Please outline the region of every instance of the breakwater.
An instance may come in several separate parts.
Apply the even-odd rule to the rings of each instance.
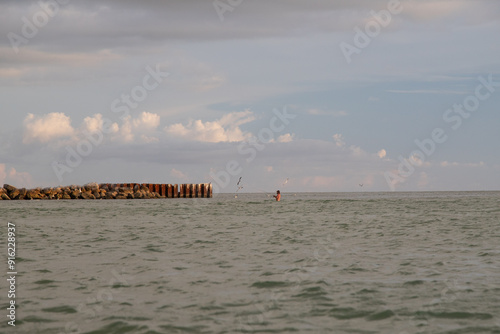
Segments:
[[[99,184],[95,183],[89,183],[82,186],[73,185],[67,186],[27,189],[25,188],[17,188],[11,185],[5,184],[0,190],[0,200],[48,200],[71,199],[141,199],[164,198],[212,198],[212,183],[192,184],[166,184],[138,183],[123,183],[117,184],[103,183]]]

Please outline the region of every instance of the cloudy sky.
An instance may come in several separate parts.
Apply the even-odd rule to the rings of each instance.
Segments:
[[[27,187],[64,185],[97,182],[214,183],[221,192],[235,192],[240,175],[246,192],[294,191],[373,191],[500,190],[500,2],[491,0],[337,0],[197,0],[135,1],[129,0],[45,1],[3,0],[0,4],[0,182]]]

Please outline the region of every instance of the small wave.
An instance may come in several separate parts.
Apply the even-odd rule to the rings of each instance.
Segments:
[[[44,280],[39,280],[34,282],[34,284],[44,285],[46,284],[50,284],[55,282],[54,280],[42,279]]]
[[[94,331],[86,332],[83,334],[113,334],[132,333],[136,333],[141,330],[147,329],[147,327],[145,326],[132,325],[122,321],[116,321],[118,322],[114,322]]]
[[[288,282],[280,281],[260,281],[252,284],[251,287],[262,288],[270,288],[285,287],[289,285],[289,283]]]
[[[43,312],[56,313],[61,313],[66,314],[77,313],[77,310],[72,307],[64,305],[63,306],[59,306],[55,307],[47,308],[42,309]]]
[[[150,244],[143,248],[147,251],[154,252],[164,252],[163,250],[156,248],[158,247]]]
[[[300,293],[293,296],[293,297],[298,298],[311,299],[316,300],[329,301],[333,300],[331,298],[327,297],[328,293],[321,287],[317,286],[313,287],[311,287],[303,289],[302,289]]]
[[[417,316],[427,316],[435,318],[458,319],[471,319],[486,320],[494,318],[491,314],[487,313],[479,313],[461,312],[457,311],[453,312],[444,312],[446,311],[438,312],[431,312],[419,311],[421,312],[417,312]]]
[[[351,307],[342,307],[338,308],[332,308],[329,312],[330,316],[340,320],[344,320],[358,318],[362,318],[368,316],[372,313],[371,311],[359,310],[357,310]]]
[[[380,312],[374,313],[370,315],[366,318],[369,321],[374,321],[383,320],[391,317],[395,315],[395,313],[391,310],[385,310]]]
[[[20,323],[24,322],[31,323],[48,323],[55,322],[55,320],[45,318],[37,317],[39,316],[29,315],[31,316],[24,317]]]
[[[167,333],[180,333],[178,332],[184,333],[182,332],[189,333],[200,333],[207,326],[185,326],[165,325],[161,325],[160,328],[167,330]]]
[[[424,284],[424,281],[422,280],[415,280],[411,281],[408,281],[403,284],[405,286],[412,286]]]

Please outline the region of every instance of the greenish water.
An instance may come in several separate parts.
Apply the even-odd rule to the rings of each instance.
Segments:
[[[312,193],[284,194],[281,202],[275,202],[266,194],[219,195],[212,199],[182,199],[91,201],[0,201],[2,243],[6,243],[7,221],[15,222],[17,235],[16,328],[7,325],[7,284],[4,278],[0,286],[4,313],[0,333],[11,333],[360,333],[500,333],[500,192],[444,192],[440,193]],[[6,269],[6,246],[2,260]]]

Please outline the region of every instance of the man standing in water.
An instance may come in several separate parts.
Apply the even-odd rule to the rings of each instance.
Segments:
[[[276,201],[280,201],[281,197],[280,191],[278,190],[277,189],[277,194],[272,197],[276,198]]]

